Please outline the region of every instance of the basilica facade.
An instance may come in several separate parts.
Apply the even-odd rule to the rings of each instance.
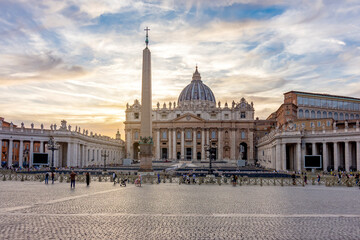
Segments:
[[[247,160],[248,163],[253,163],[256,158],[255,144],[257,139],[268,133],[275,122],[272,120],[254,120],[254,104],[247,102],[244,97],[237,101],[233,101],[230,104],[226,103],[222,107],[220,102],[217,103],[213,91],[203,83],[197,66],[190,83],[183,89],[178,98],[177,102],[171,102],[162,104],[158,103],[156,108],[152,110],[153,160],[182,160],[195,162],[207,159],[206,150],[207,146],[211,145],[217,149],[216,154],[216,159],[225,160]],[[137,99],[132,105],[127,104],[126,110],[125,133],[125,140],[126,154],[127,158],[135,159],[139,159],[140,124],[141,118],[141,105]]]

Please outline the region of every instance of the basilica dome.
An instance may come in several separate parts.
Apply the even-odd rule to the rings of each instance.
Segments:
[[[211,89],[207,86],[201,81],[201,77],[197,67],[196,66],[196,70],[193,75],[191,83],[184,88],[180,94],[178,100],[178,105],[180,106],[189,104],[193,104],[197,105],[203,103],[211,105],[216,105],[216,103],[214,95]]]

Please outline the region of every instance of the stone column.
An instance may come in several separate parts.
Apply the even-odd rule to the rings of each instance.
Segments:
[[[223,149],[222,142],[223,144],[222,134],[222,130],[220,127],[218,130],[218,159],[221,160],[223,159]]]
[[[209,145],[209,133],[210,129],[206,129],[206,144]]]
[[[173,131],[173,158],[175,161],[176,157],[177,151],[176,149],[177,147],[177,143],[176,136],[177,132],[175,128]]]
[[[301,171],[302,167],[301,169],[301,142],[299,142],[298,144],[297,142],[296,149],[297,153],[296,154],[297,158],[296,156],[296,162],[297,164],[295,169],[297,170],[295,171]]]
[[[172,129],[169,129],[168,132],[168,136],[167,134],[168,140],[168,159],[171,159],[172,157]]]
[[[356,154],[357,158],[356,156],[357,162],[356,160],[357,165],[357,169],[359,172],[360,168],[360,143],[358,140],[356,143]]]
[[[312,155],[317,155],[316,143],[312,143]]]
[[[181,160],[184,160],[185,156],[184,155],[184,129],[181,129]]]
[[[0,163],[2,160],[2,139],[0,139]],[[0,129],[2,127],[0,123]]]
[[[8,158],[8,167],[11,167],[12,166],[13,154],[13,139],[9,139],[9,146],[8,150],[9,148],[8,153],[9,151]]]
[[[197,141],[196,136],[196,129],[193,129],[193,151],[192,149],[193,153],[192,160],[195,161],[196,161],[197,157],[196,144]]]
[[[204,149],[205,141],[205,133],[204,129],[202,129],[201,136],[201,159],[204,160],[205,160],[205,147]]]
[[[160,147],[161,149],[160,142],[160,129],[156,129],[156,149],[155,156],[156,154],[155,158],[158,160],[163,156],[160,156]]]
[[[33,166],[33,158],[34,146],[34,142],[32,139],[30,142],[30,151],[29,162],[29,166]]]
[[[19,153],[19,167],[21,167],[22,169],[23,165],[23,157],[24,147],[23,140],[20,140]],[[1,140],[0,143],[1,145]],[[0,148],[1,150],[1,146]]]
[[[72,145],[74,145],[70,142],[68,142],[67,155],[67,167],[71,167],[72,165],[72,153],[73,149],[72,151]]]
[[[326,171],[327,171],[327,168],[329,165],[328,153],[327,144],[326,142],[323,142],[323,170]]]
[[[230,140],[231,148],[231,160],[235,160],[236,158],[235,154],[236,152],[236,134],[235,129],[231,129],[231,136]]]
[[[351,163],[350,158],[349,143],[347,140],[345,143],[345,171],[350,171],[350,167]]]
[[[127,148],[126,158],[130,158],[134,159],[133,152],[134,151],[131,151],[132,138],[131,137],[131,130],[127,130],[126,134],[127,134],[126,140]]]
[[[282,158],[281,164],[282,170],[286,170],[287,169],[286,166],[286,145],[284,142],[281,146],[281,160]]]
[[[44,141],[40,141],[40,146],[39,151],[40,153],[44,153]]]
[[[338,146],[338,143],[336,142],[334,142],[334,170],[336,171],[338,170],[339,162]]]
[[[276,154],[275,165],[276,171],[282,170],[281,169],[281,144],[279,143],[276,144],[276,150],[275,148]]]
[[[254,133],[251,129],[250,131],[248,131],[249,147],[250,147],[248,153],[249,153],[248,156],[248,160],[251,160],[252,163],[254,163],[254,139],[253,137]]]

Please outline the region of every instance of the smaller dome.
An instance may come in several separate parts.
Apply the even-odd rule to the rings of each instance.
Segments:
[[[198,68],[196,65],[196,69],[193,75],[191,83],[184,88],[179,96],[178,101],[178,105],[181,105],[186,102],[199,103],[203,102],[208,103],[212,105],[216,104],[215,98],[213,93],[209,87],[204,84],[201,80],[201,76],[199,72],[198,73]]]

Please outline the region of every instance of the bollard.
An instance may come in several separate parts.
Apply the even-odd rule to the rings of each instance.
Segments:
[[[284,186],[283,179],[282,177],[281,179],[281,186],[283,187]]]
[[[260,178],[260,186],[263,186],[262,178]]]
[[[172,182],[172,178],[171,176],[169,180],[170,182],[171,184]]]
[[[21,180],[23,183],[24,179],[24,175],[22,175]]]
[[[3,179],[1,180],[6,181],[6,177],[4,173],[3,178]]]
[[[64,178],[63,174],[61,174],[59,180],[59,182],[63,182]]]
[[[98,181],[101,182],[102,182],[102,178],[100,174],[98,177]]]
[[[302,186],[305,187],[305,182],[303,178],[302,181]]]
[[[221,178],[217,178],[218,185],[221,185]]]

